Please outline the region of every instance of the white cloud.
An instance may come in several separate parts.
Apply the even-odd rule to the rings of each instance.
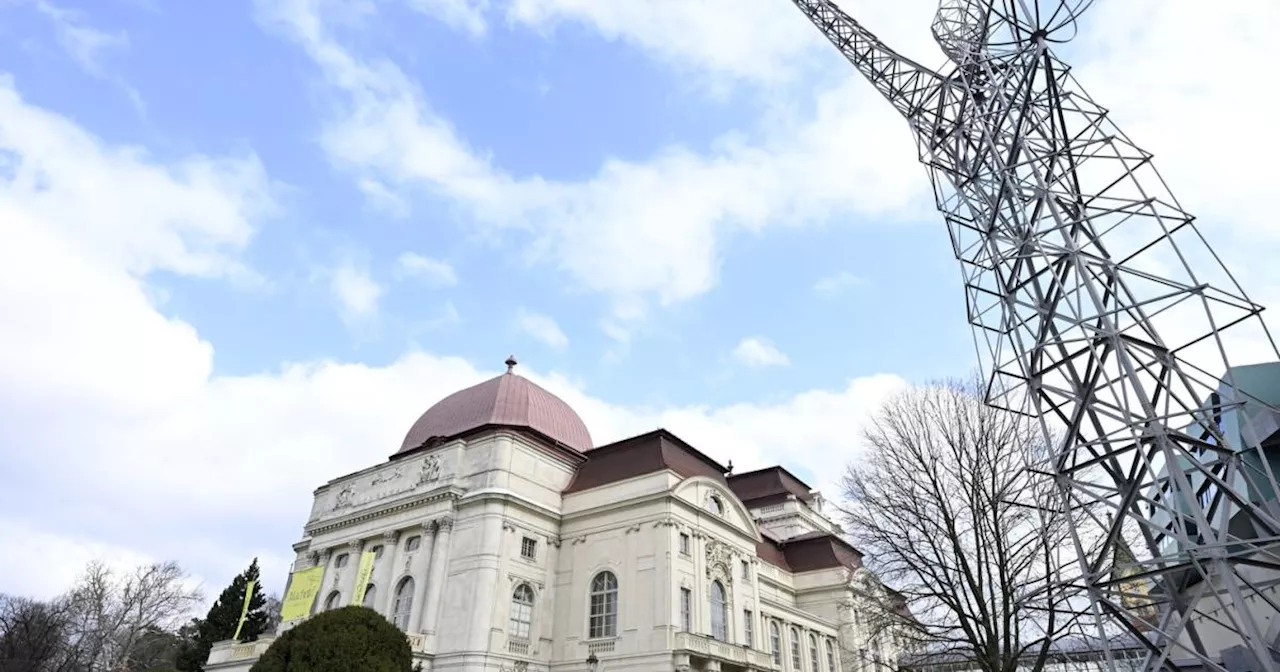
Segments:
[[[330,282],[330,288],[334,296],[339,303],[344,321],[351,323],[367,320],[376,316],[378,311],[378,302],[385,292],[384,288],[372,279],[367,268],[349,260],[342,263],[332,271]]]
[[[112,82],[123,89],[139,113],[145,111],[145,106],[137,89],[107,71],[102,62],[105,52],[128,49],[130,42],[126,31],[110,33],[95,28],[88,23],[88,14],[81,10],[60,7],[46,0],[36,0],[35,7],[53,23],[57,41],[66,53],[87,73],[100,79]]]
[[[395,218],[403,218],[408,216],[410,212],[410,207],[408,203],[403,197],[389,189],[376,179],[364,178],[357,181],[357,186],[366,197],[368,203],[373,209],[382,211]]]
[[[446,261],[429,258],[412,252],[407,252],[400,255],[397,260],[395,273],[398,278],[418,277],[431,285],[439,287],[456,285],[458,281],[456,273],[452,266]]]
[[[568,344],[568,339],[554,319],[548,316],[527,310],[522,307],[517,310],[516,323],[520,330],[552,348],[559,350],[565,348]]]
[[[813,291],[825,297],[833,297],[841,294],[856,286],[863,284],[863,280],[857,276],[847,271],[842,271],[820,279],[813,285]]]
[[[789,358],[766,339],[758,337],[744,337],[733,350],[733,355],[736,360],[745,365],[754,368],[785,365],[789,364]]]
[[[408,5],[421,12],[438,17],[444,22],[455,29],[463,31],[475,36],[482,36],[486,31],[487,27],[484,14],[489,4],[488,0],[408,0]]]
[[[390,61],[364,59],[333,38],[316,6],[304,0],[258,0],[262,16],[269,25],[280,27],[306,50],[343,101],[322,132],[322,145],[337,164],[354,173],[356,181],[374,178],[391,189],[423,189],[453,201],[486,226],[533,237],[532,256],[569,273],[575,283],[613,298],[615,323],[622,325],[647,313],[636,305],[676,303],[700,295],[715,285],[719,262],[718,239],[728,232],[823,219],[838,211],[885,218],[928,212],[917,205],[927,183],[914,158],[914,147],[904,124],[884,105],[868,96],[868,86],[850,77],[842,86],[815,95],[815,115],[751,143],[734,134],[725,135],[706,156],[679,146],[664,147],[643,163],[607,158],[592,178],[575,182],[513,177],[467,144],[448,121],[434,114],[414,83]],[[804,17],[796,15],[790,21],[805,28]]]

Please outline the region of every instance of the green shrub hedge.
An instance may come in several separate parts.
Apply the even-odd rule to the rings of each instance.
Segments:
[[[274,641],[249,672],[411,672],[412,656],[408,641],[401,630],[373,610],[358,606],[350,606],[318,614],[286,632]]]

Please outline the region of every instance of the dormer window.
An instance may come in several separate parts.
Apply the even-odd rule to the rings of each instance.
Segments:
[[[723,516],[725,512],[724,502],[719,496],[713,495],[710,498],[710,508],[717,516]]]

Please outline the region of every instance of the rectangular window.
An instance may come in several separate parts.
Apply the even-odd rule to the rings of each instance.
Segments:
[[[679,538],[679,550],[681,554],[688,555],[690,554],[690,538],[688,534],[684,533],[680,533]]]
[[[750,610],[743,610],[744,634],[744,644],[749,648],[754,648],[754,633],[753,612]]]
[[[692,632],[692,616],[691,612],[692,594],[690,589],[686,588],[680,588],[681,627],[684,632]]]
[[[521,553],[521,557],[532,560],[536,558],[537,543],[534,539],[527,537],[522,538]]]
[[[751,580],[751,572],[750,563],[746,560],[741,561],[742,578],[746,580]]]

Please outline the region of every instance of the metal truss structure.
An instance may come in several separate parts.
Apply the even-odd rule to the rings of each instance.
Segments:
[[[1094,623],[1103,642],[1126,630],[1150,649],[1145,668],[1240,669],[1232,661],[1247,656],[1251,669],[1280,672],[1276,641],[1280,625],[1280,508],[1276,502],[1280,447],[1263,450],[1278,411],[1243,392],[1227,360],[1226,350],[1252,347],[1252,359],[1280,359],[1260,315],[1154,170],[1151,156],[1128,139],[1084,92],[1052,47],[1071,38],[1091,0],[943,0],[931,30],[951,64],[933,71],[891,50],[830,0],[791,0],[906,119],[914,135],[963,272],[968,309],[989,383],[987,402],[1038,418],[1054,448],[1043,472],[1055,482],[1053,515],[1068,521],[1076,559],[1059,585],[1075,592],[1080,616]]]

